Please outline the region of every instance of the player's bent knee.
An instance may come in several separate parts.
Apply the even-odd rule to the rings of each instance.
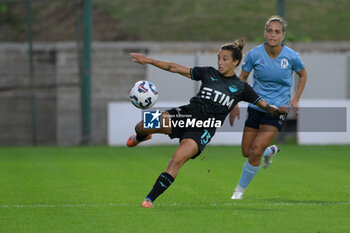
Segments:
[[[171,159],[169,163],[169,167],[182,167],[183,165],[184,164],[189,160],[190,156],[185,155],[177,153],[176,151],[175,153]]]
[[[176,177],[178,172],[185,162],[186,161],[176,160],[172,158],[169,163],[167,168],[166,171],[167,172],[173,176],[174,178]]]
[[[249,156],[248,157],[253,160],[259,160],[261,157],[263,153],[259,147],[255,146],[253,146],[249,152]]]
[[[170,164],[174,167],[179,167],[179,166],[181,167],[187,160],[188,159],[182,158],[173,158],[170,160]]]
[[[250,151],[250,147],[244,146],[242,145],[241,149],[242,155],[242,156],[247,158],[248,156],[249,158]]]
[[[250,153],[250,150],[248,150],[242,149],[242,156],[248,158]]]

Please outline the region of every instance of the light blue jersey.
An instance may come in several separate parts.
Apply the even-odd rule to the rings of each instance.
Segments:
[[[290,103],[291,93],[291,88],[293,80],[293,71],[298,72],[304,68],[304,65],[298,53],[284,45],[279,55],[274,60],[270,57],[262,44],[250,51],[245,59],[242,69],[249,73],[254,69],[253,80],[253,88],[261,98],[270,104],[280,107],[284,105],[286,106]],[[255,109],[262,111],[264,111],[255,105],[250,104],[249,106]]]

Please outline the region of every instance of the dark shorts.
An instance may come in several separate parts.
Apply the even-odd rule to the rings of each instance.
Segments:
[[[245,123],[245,126],[253,128],[258,129],[260,124],[269,125],[276,127],[280,132],[286,121],[287,117],[287,115],[273,116],[265,112],[259,111],[250,107],[248,107],[247,114],[247,119]]]
[[[194,140],[198,147],[198,153],[193,156],[192,159],[196,158],[204,149],[206,145],[210,142],[216,131],[216,127],[210,128],[190,128],[180,127],[176,126],[176,127],[172,126],[172,132],[168,135],[171,139],[175,138],[179,138],[179,141],[189,138]],[[171,121],[183,120],[196,118],[197,119],[201,119],[205,120],[205,118],[201,118],[200,114],[198,113],[196,108],[189,104],[189,105],[182,106],[168,110],[167,111],[171,116]]]

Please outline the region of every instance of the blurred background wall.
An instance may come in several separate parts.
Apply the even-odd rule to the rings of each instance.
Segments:
[[[0,145],[33,145],[33,126],[35,130],[35,145],[77,145],[82,143],[82,78],[85,74],[81,69],[81,55],[80,50],[83,44],[90,49],[91,57],[89,70],[91,103],[91,130],[87,144],[102,145],[108,142],[108,103],[113,102],[128,101],[129,88],[138,80],[148,79],[156,83],[160,93],[160,101],[186,101],[198,91],[198,84],[150,66],[143,66],[133,63],[129,56],[129,52],[141,52],[156,58],[177,62],[187,66],[202,65],[216,66],[216,53],[219,46],[236,38],[245,37],[248,42],[244,50],[245,54],[253,47],[263,42],[263,28],[268,17],[277,13],[285,15],[289,23],[286,39],[287,45],[300,53],[309,74],[307,85],[302,99],[350,99],[350,27],[348,27],[350,6],[349,1],[336,1],[312,0],[308,1],[286,0],[283,8],[278,5],[281,1],[238,1],[224,0],[217,2],[206,0],[176,0],[157,0],[129,2],[125,0],[105,1],[78,0],[74,1],[60,0],[50,2],[40,1],[0,0]],[[31,80],[31,62],[33,66],[34,74]],[[85,38],[91,38],[89,42],[85,43]]]
[[[91,87],[92,125],[91,144],[105,144],[107,140],[107,111],[108,103],[112,101],[129,101],[129,90],[136,81],[144,79],[152,80],[158,87],[160,101],[181,101],[186,102],[198,91],[198,83],[184,78],[178,75],[163,71],[150,66],[143,66],[132,62],[128,53],[133,51],[146,53],[155,58],[177,62],[190,67],[197,65],[207,65],[216,67],[216,51],[221,42],[193,43],[120,42],[110,43],[97,42],[92,44],[92,72]],[[76,145],[80,143],[81,120],[80,115],[80,94],[77,56],[74,43],[37,43],[34,48],[36,74],[35,85],[35,97],[37,101],[37,134],[39,144],[50,145]],[[24,78],[28,70],[27,44],[23,43],[0,43],[0,104],[1,108],[0,121],[0,145],[31,145],[31,128],[30,95],[31,90],[28,86],[29,80]],[[349,82],[350,76],[349,71],[350,59],[348,51],[350,47],[350,43],[339,43],[325,42],[323,43],[294,43],[290,45],[299,52],[305,63],[309,76],[308,83],[303,95],[303,99],[348,99],[350,94]],[[245,52],[257,45],[257,43],[248,43]]]

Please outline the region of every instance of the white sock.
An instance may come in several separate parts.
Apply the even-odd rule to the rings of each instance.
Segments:
[[[244,193],[246,188],[243,187],[238,184],[235,189],[236,192],[236,190]]]

